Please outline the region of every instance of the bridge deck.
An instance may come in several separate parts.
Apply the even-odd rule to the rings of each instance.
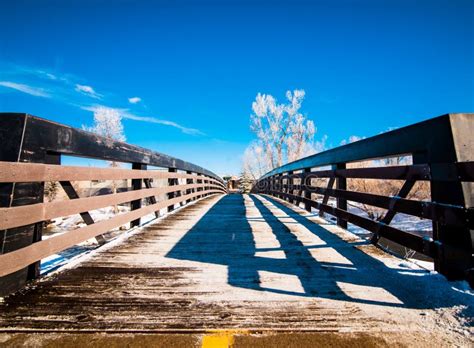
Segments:
[[[8,298],[0,306],[0,331],[5,332],[39,331],[186,332],[205,332],[211,329],[236,329],[257,332],[268,330],[279,331],[346,332],[388,337],[397,333],[399,342],[431,343],[435,340],[449,344],[466,343],[472,333],[458,322],[453,313],[460,310],[469,316],[473,306],[472,296],[455,291],[441,276],[431,275],[425,271],[383,252],[337,226],[277,199],[265,196],[232,194],[225,196],[212,196],[182,209],[159,222],[149,226],[120,244],[99,250],[79,265],[40,282],[35,287]]]

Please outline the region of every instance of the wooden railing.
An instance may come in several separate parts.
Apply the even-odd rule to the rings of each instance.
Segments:
[[[469,279],[472,285],[473,278],[474,224],[474,161],[474,114],[449,114],[323,152],[276,168],[259,179],[253,188],[253,192],[269,194],[299,205],[303,202],[306,210],[319,209],[320,214],[327,213],[336,217],[338,226],[346,228],[349,222],[373,233],[372,241],[376,242],[382,237],[433,258],[436,270],[450,279]],[[347,190],[348,179],[377,179],[379,185],[384,185],[383,180],[404,180],[398,194],[390,197],[372,193]],[[433,231],[430,237],[404,231],[390,225],[397,212],[432,220]],[[413,164],[385,167],[351,168],[351,163],[394,156],[410,156]],[[379,222],[348,210],[348,201],[386,209],[386,213]],[[429,181],[431,200],[406,199],[417,181]],[[316,186],[322,177],[328,182],[326,187]],[[335,199],[337,204],[330,204],[329,198]],[[329,169],[320,169],[329,165]]]
[[[140,217],[158,212],[164,208],[171,212],[177,204],[182,205],[211,194],[221,194],[227,192],[222,179],[210,171],[190,163],[169,156],[120,142],[116,142],[82,130],[76,129],[25,114],[0,114],[0,278],[0,297],[23,287],[27,280],[35,278],[39,275],[39,260],[94,237],[99,238],[106,232],[129,223],[132,227],[140,225]],[[131,187],[120,192],[81,198],[71,182],[93,181],[94,180],[131,180]],[[87,226],[83,227],[43,240],[42,235],[44,221],[79,213]],[[67,166],[61,165],[61,155],[77,156],[132,164],[132,169]],[[70,200],[44,202],[44,187],[46,182],[59,182]],[[131,210],[100,221],[94,221],[89,212],[100,208],[128,204]],[[153,187],[152,181],[165,180],[166,186]],[[157,167],[162,170],[147,170],[147,165]],[[159,200],[159,196],[167,198]]]

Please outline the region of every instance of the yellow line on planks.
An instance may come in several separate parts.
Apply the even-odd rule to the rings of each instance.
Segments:
[[[212,330],[202,338],[202,343],[201,348],[232,348],[234,341],[234,335],[239,334],[248,334],[248,330]]]

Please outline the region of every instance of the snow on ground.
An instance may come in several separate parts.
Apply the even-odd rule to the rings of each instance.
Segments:
[[[95,249],[100,246],[94,238],[56,254],[50,256],[41,262],[41,274],[47,273],[58,268],[77,256]],[[395,215],[391,223],[392,226],[401,230],[431,237],[432,233],[432,225],[430,220],[423,219],[400,213]],[[44,233],[43,240],[62,233],[86,226],[79,214],[55,219],[48,226]],[[100,221],[115,216],[113,207],[107,207],[90,212],[94,221]],[[402,255],[409,261],[426,270],[433,271],[434,267],[433,263],[429,261],[412,258],[412,254]],[[366,230],[358,226],[352,224],[348,224],[348,230],[362,238],[368,238],[371,234]],[[112,230],[104,235],[105,239],[108,241],[117,237],[124,230],[130,228],[127,225],[126,228]],[[357,207],[357,203],[352,202],[348,207],[350,212],[361,216],[368,217],[367,213]],[[154,214],[150,214],[142,218],[142,224],[147,223],[156,218]],[[130,211],[130,206],[118,206],[119,215]],[[325,218],[329,222],[335,224],[337,219],[329,214],[325,214]],[[329,199],[328,205],[336,206],[336,199]],[[165,210],[161,210],[160,216],[166,213]],[[398,252],[393,250],[389,249],[393,252]]]
[[[92,238],[72,247],[55,254],[51,255],[46,258],[41,260],[41,274],[45,274],[55,270],[74,259],[90,252],[100,246],[96,239]],[[79,228],[85,227],[86,225],[79,214],[53,219],[51,223],[43,230],[43,239],[53,238],[57,236]],[[96,222],[109,219],[115,216],[114,207],[106,207],[89,212],[93,220]],[[126,230],[130,230],[130,225],[128,224],[120,228],[116,228],[108,232],[103,235],[107,243],[114,240]],[[141,224],[145,224],[155,219],[155,213],[141,217]],[[130,206],[117,206],[118,214],[126,213],[130,211]]]

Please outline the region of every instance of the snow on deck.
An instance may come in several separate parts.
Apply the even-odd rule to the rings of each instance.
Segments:
[[[466,344],[472,337],[474,297],[465,282],[448,282],[440,275],[383,252],[360,238],[315,215],[268,196],[231,194],[224,196],[213,196],[186,207],[135,234],[118,245],[96,250],[75,267],[46,278],[31,288],[8,298],[0,306],[0,330],[93,331],[202,331],[213,329],[287,330],[302,331],[389,333],[397,332],[407,334],[436,336],[446,344]]]

